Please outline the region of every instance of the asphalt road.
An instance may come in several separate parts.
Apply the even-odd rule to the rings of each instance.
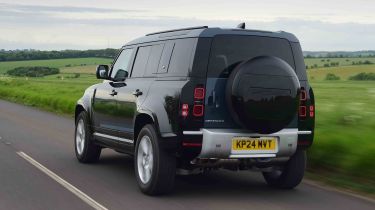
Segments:
[[[370,201],[335,191],[329,190],[304,182],[294,190],[285,191],[269,188],[265,183],[259,173],[251,172],[241,172],[219,171],[207,175],[181,176],[177,178],[174,194],[156,197],[145,196],[139,190],[136,184],[133,167],[133,162],[130,157],[105,149],[98,163],[89,165],[80,164],[75,158],[73,146],[73,138],[74,126],[73,119],[59,116],[20,105],[0,100],[0,209],[93,209],[90,205],[19,155],[21,151],[101,205],[109,209],[214,209],[300,209],[375,209],[375,203]]]

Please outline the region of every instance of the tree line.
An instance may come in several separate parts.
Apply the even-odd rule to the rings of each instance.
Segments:
[[[12,76],[16,76],[35,77],[41,77],[49,75],[58,74],[60,69],[47,67],[40,66],[36,66],[34,67],[18,67],[14,69],[7,71],[7,75],[8,74]]]
[[[115,49],[107,48],[109,49],[89,50],[73,50],[51,51],[29,50],[0,50],[0,61],[11,61],[32,60],[52,59],[69,58],[78,58],[91,57],[95,57],[114,58],[119,50]]]

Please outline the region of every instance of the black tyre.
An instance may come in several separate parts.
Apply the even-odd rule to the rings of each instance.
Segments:
[[[162,194],[170,192],[173,188],[175,179],[176,169],[176,158],[172,156],[162,149],[159,144],[159,139],[157,134],[153,125],[149,124],[143,127],[138,136],[136,144],[135,153],[135,165],[136,178],[139,186],[142,192],[149,195],[155,195]]]
[[[77,158],[79,162],[86,163],[90,163],[95,162],[99,159],[101,152],[101,147],[94,144],[91,130],[89,124],[89,120],[88,116],[86,112],[81,112],[78,116],[77,118],[75,132],[75,153]]]
[[[287,163],[283,168],[279,170],[275,170],[271,172],[263,172],[263,175],[266,181],[270,186],[283,189],[292,189],[297,186],[301,182],[303,178],[306,165],[306,152],[302,150],[297,150],[295,154],[291,157]]]

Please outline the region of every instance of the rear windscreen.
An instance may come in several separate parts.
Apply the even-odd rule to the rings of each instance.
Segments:
[[[239,63],[260,56],[276,56],[286,61],[294,70],[295,68],[292,50],[288,40],[277,38],[253,36],[229,35],[223,35],[221,36],[217,36],[213,39],[208,69],[208,77],[215,78],[227,78],[231,72]]]

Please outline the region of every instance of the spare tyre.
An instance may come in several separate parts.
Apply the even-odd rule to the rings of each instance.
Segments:
[[[300,84],[297,75],[291,66],[283,60],[279,58],[270,56],[260,56],[241,63],[232,71],[228,79],[226,87],[226,102],[232,117],[235,121],[243,127],[257,133],[264,134],[269,134],[279,131],[287,126],[297,114],[299,103]]]

